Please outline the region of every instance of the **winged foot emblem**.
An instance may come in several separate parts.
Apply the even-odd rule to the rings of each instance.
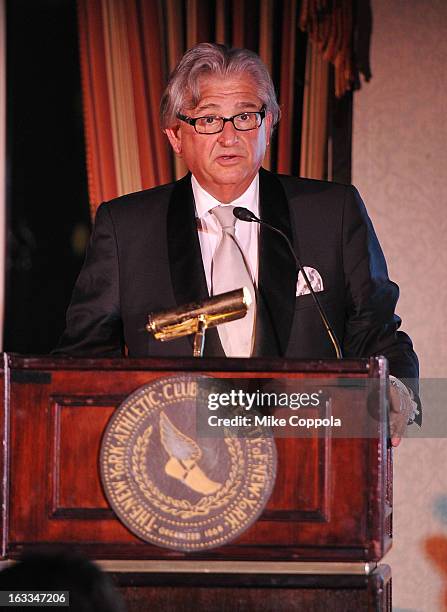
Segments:
[[[169,457],[164,469],[169,476],[178,480],[188,487],[196,492],[205,495],[215,494],[222,486],[222,484],[211,480],[203,471],[198,464],[202,456],[202,451],[198,444],[175,427],[165,413],[161,411],[159,420],[160,428],[160,438],[163,446]]]

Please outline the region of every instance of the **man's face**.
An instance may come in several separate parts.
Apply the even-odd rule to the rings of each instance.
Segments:
[[[231,122],[226,122],[222,132],[215,134],[200,134],[195,131],[194,127],[181,121],[176,127],[165,130],[175,152],[183,158],[187,167],[194,175],[202,187],[222,203],[232,201],[246,190],[257,173],[263,160],[269,140],[272,117],[268,112],[262,124],[259,128],[248,131],[237,131]],[[184,114],[193,118],[209,115],[228,117],[245,112],[259,111],[263,107],[254,82],[250,76],[234,75],[227,78],[211,77],[202,77],[200,84],[201,99],[197,107],[191,110],[183,110]]]

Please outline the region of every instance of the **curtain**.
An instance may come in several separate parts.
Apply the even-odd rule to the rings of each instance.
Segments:
[[[271,72],[277,91],[282,112],[282,117],[263,166],[278,172],[320,178],[326,177],[328,66],[316,44],[311,44],[302,29],[315,29],[308,4],[292,0],[78,0],[80,46],[89,192],[92,216],[100,202],[124,194],[172,181],[184,174],[186,170],[182,162],[173,155],[159,126],[158,116],[159,102],[169,74],[187,48],[204,41],[222,42],[233,46],[250,48],[259,54]]]
[[[317,179],[327,178],[328,161],[327,156],[328,145],[327,138],[328,91],[329,65],[315,46],[310,41],[307,48],[306,60],[305,83],[303,102],[300,168],[300,176]]]
[[[137,2],[122,0],[80,0],[79,5],[79,22],[81,66],[85,125],[87,169],[90,201],[93,215],[100,202],[129,192],[136,191],[172,180],[172,160],[158,122],[158,106],[166,73],[165,57],[160,26],[162,19],[160,2]]]
[[[330,61],[335,67],[335,94],[338,99],[351,89],[354,78],[354,65],[352,52],[353,42],[353,29],[354,25],[353,14],[353,0],[302,0],[300,19],[300,26],[302,30],[308,32],[309,38],[324,60]],[[369,3],[365,1],[359,4],[364,7]]]

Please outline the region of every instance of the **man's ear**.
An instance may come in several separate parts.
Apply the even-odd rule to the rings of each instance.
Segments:
[[[176,127],[166,129],[165,132],[174,151],[180,157],[182,153],[181,140],[181,132],[179,126],[174,126]]]

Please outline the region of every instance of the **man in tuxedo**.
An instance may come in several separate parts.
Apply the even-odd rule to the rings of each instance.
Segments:
[[[67,313],[67,326],[56,353],[77,356],[121,356],[125,345],[130,357],[167,356],[191,356],[191,338],[182,338],[166,343],[157,342],[146,332],[147,313],[196,301],[238,286],[244,273],[254,300],[247,320],[227,324],[207,332],[206,356],[275,356],[289,358],[334,358],[334,350],[307,287],[296,274],[295,264],[283,238],[259,225],[238,220],[233,226],[227,207],[243,206],[287,235],[310,277],[346,357],[366,357],[380,353],[388,358],[393,379],[392,398],[397,430],[413,409],[412,394],[417,394],[418,363],[409,337],[398,329],[401,321],[394,313],[399,289],[388,277],[385,259],[359,194],[353,187],[271,174],[260,167],[280,113],[271,78],[257,54],[203,42],[187,52],[171,76],[161,103],[161,124],[176,154],[182,157],[190,173],[178,182],[129,195],[104,204],[98,209],[91,243]]]

